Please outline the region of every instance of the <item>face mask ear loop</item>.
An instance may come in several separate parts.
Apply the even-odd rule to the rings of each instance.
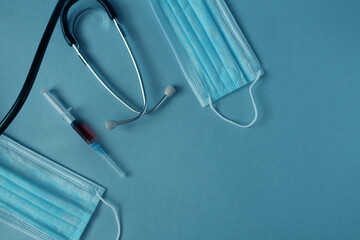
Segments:
[[[255,115],[254,114],[254,118],[249,124],[245,125],[240,124],[227,118],[218,112],[214,107],[210,96],[209,99],[209,103],[212,110],[213,111],[222,119],[225,121],[238,127],[244,128],[248,128],[252,126],[256,121],[258,117],[258,113],[257,108],[253,95],[252,91],[253,87],[260,78],[261,77],[261,73],[260,72],[249,88],[249,92],[253,106]]]
[[[112,209],[113,212],[117,223],[118,231],[117,235],[116,240],[119,240],[120,239],[121,231],[121,226],[118,214],[114,206],[113,206],[102,198],[98,192],[96,192],[96,194],[102,202],[103,203],[107,206]]]

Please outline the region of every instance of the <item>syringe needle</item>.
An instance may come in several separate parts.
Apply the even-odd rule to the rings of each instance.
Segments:
[[[97,142],[94,142],[91,146],[113,169],[117,172],[119,176],[124,177],[126,176],[125,172],[114,162],[112,158],[109,157]]]

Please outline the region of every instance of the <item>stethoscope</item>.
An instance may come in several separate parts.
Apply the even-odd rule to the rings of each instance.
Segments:
[[[173,96],[177,90],[173,86],[169,86],[164,90],[164,95],[152,109],[148,110],[146,94],[142,78],[135,59],[123,33],[122,32],[116,18],[116,14],[110,3],[106,0],[97,0],[105,10],[118,31],[126,47],[135,68],[139,83],[142,96],[143,106],[140,111],[132,107],[122,98],[113,91],[103,80],[89,63],[83,54],[81,53],[79,45],[70,31],[67,19],[68,19],[68,12],[73,5],[80,0],[58,0],[57,4],[52,14],[44,33],[39,45],[31,66],[24,84],[15,102],[9,111],[0,123],[0,135],[4,132],[18,114],[25,102],[31,90],[42,62],[45,53],[58,19],[61,17],[61,24],[64,37],[68,44],[73,48],[84,63],[96,78],[108,92],[126,107],[133,112],[136,113],[136,116],[122,121],[114,121],[110,120],[105,123],[107,129],[110,130],[119,125],[137,120],[145,114],[151,113],[159,107],[167,98]]]
[[[61,16],[61,24],[64,37],[67,42],[76,52],[80,58],[91,72],[106,90],[116,99],[126,107],[133,112],[137,114],[136,116],[126,120],[118,121],[109,120],[105,122],[105,125],[108,130],[111,130],[117,126],[126,123],[134,121],[138,119],[145,114],[151,113],[159,107],[167,98],[173,96],[177,90],[173,86],[169,86],[164,90],[164,95],[153,108],[147,111],[147,101],[146,94],[142,78],[135,59],[127,41],[123,34],[119,25],[116,18],[116,14],[111,5],[105,0],[97,0],[105,9],[110,19],[114,24],[122,40],[123,41],[130,56],[136,72],[142,96],[143,106],[142,110],[138,110],[134,108],[122,98],[111,89],[108,85],[100,76],[89,63],[85,56],[80,52],[79,44],[71,33],[69,29],[68,20],[67,22],[69,9],[80,0],[71,0],[66,3],[63,9]]]

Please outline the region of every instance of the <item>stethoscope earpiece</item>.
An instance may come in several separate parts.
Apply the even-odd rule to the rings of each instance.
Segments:
[[[111,130],[115,128],[117,126],[117,122],[112,120],[108,120],[105,122],[105,126],[107,130]]]
[[[142,114],[147,114],[152,112],[158,108],[166,99],[173,96],[176,92],[176,88],[174,86],[168,85],[164,91],[164,95],[161,99],[151,110],[147,111],[146,111]],[[121,124],[126,123],[126,119],[125,121],[120,121],[108,120],[106,121],[105,122],[105,126],[107,130],[113,130],[116,126]]]
[[[168,85],[170,86],[167,86],[164,92],[164,94],[168,97],[169,97],[173,96],[176,92],[176,88],[174,86]]]

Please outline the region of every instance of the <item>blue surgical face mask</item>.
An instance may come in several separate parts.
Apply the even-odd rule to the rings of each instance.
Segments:
[[[103,200],[102,196],[105,190],[104,188],[81,176],[26,148],[5,136],[0,136],[0,220],[31,236],[36,239],[47,240],[79,240],[82,234],[100,201],[111,207],[115,214],[115,209]],[[116,214],[116,219],[119,225],[118,218]],[[120,234],[120,229],[119,227],[118,238]]]
[[[263,73],[263,69],[228,8],[223,0],[150,0],[153,9],[174,51],[180,65],[194,93],[203,107],[210,105],[211,108],[222,118],[240,127],[249,127],[256,121],[257,115],[257,111],[252,92],[253,85],[260,77]],[[250,94],[255,110],[255,116],[253,121],[247,125],[238,124],[224,117],[216,111],[211,103],[251,82],[253,83],[250,87]]]

